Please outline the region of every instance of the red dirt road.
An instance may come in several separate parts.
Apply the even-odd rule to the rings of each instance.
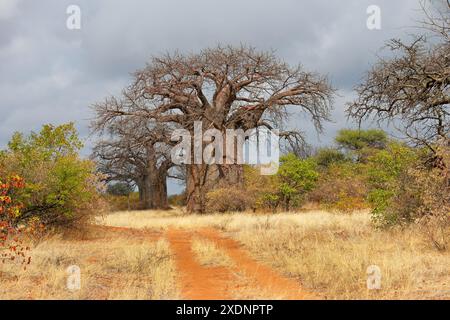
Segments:
[[[310,299],[314,297],[303,291],[299,283],[295,280],[284,277],[269,267],[257,262],[234,240],[223,236],[218,230],[211,228],[205,228],[195,231],[187,231],[176,229],[170,229],[167,233],[167,237],[170,243],[180,278],[181,286],[181,293],[184,298],[193,300],[200,299],[208,300],[221,299],[236,299],[242,291],[249,293],[258,293],[255,298],[250,294],[249,298],[268,299]],[[204,238],[213,242],[233,259],[236,265],[230,267],[209,267],[203,266],[197,261],[191,249],[191,240],[194,233],[197,237]]]
[[[227,284],[231,282],[232,276],[227,268],[221,267],[208,268],[201,265],[196,261],[194,254],[191,249],[191,239],[192,234],[186,231],[178,230],[169,230],[167,234],[168,239],[175,257],[176,266],[180,276],[182,295],[184,298],[192,300],[213,300],[228,299],[232,298],[228,294],[228,288]]]

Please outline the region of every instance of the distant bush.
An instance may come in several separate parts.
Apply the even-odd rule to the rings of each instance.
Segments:
[[[139,193],[134,191],[132,186],[128,183],[124,182],[118,182],[114,183],[107,184],[105,199],[107,200],[108,206],[110,211],[136,210],[140,208]]]
[[[168,197],[168,201],[169,205],[177,207],[181,207],[186,205],[186,195],[184,191],[183,193],[179,194],[171,195]]]
[[[107,189],[107,193],[114,196],[129,196],[134,191],[132,186],[129,184],[125,182],[118,182],[116,183],[108,184]]]
[[[312,202],[320,204],[320,206],[326,209],[335,210],[343,212],[350,212],[361,209],[368,208],[369,204],[366,200],[368,190],[365,179],[363,166],[357,163],[335,163],[326,168],[321,171],[316,187],[312,191],[308,193],[308,200]]]
[[[248,209],[262,211],[268,211],[275,212],[280,204],[281,199],[278,193],[279,180],[277,175],[261,175],[259,168],[248,165],[247,164],[244,168],[244,187],[248,196],[249,202]]]
[[[16,195],[23,204],[22,214],[18,218],[18,222],[26,224],[30,221],[37,220],[49,227],[63,227],[80,225],[88,221],[92,216],[101,212],[103,204],[99,191],[102,191],[103,185],[100,181],[100,177],[96,174],[95,167],[92,161],[80,159],[78,153],[82,146],[72,123],[59,126],[45,125],[39,133],[32,132],[28,137],[20,133],[15,133],[8,145],[8,149],[3,151],[0,156],[0,166],[6,174],[18,173],[27,182],[25,188]]]
[[[141,203],[139,198],[139,194],[138,192],[134,192],[127,195],[129,196],[123,195],[115,195],[107,193],[105,196],[105,199],[108,204],[108,209],[111,211],[118,211],[135,210],[139,210],[141,207]]]
[[[206,212],[224,212],[243,211],[253,206],[254,200],[249,193],[242,189],[230,186],[230,187],[217,188],[207,193]]]
[[[293,207],[297,207],[302,203],[307,192],[312,190],[314,188],[319,177],[319,173],[317,170],[317,165],[313,158],[305,159],[301,159],[293,154],[288,154],[280,158],[280,166],[277,175],[279,184],[278,185],[278,194],[284,205],[284,210],[289,211]]]
[[[344,162],[348,160],[345,154],[339,150],[334,148],[320,148],[316,153],[314,157],[317,164],[321,167],[326,168],[334,164]]]
[[[289,210],[293,208],[298,208],[303,202],[307,192],[313,188],[317,180],[319,175],[316,162],[312,158],[306,159],[301,159],[293,154],[288,154],[280,157],[280,165],[277,174],[268,176],[263,176],[256,167],[244,166],[245,192],[240,192],[248,204],[247,207],[256,210],[261,210],[265,211],[269,208],[272,212],[276,212],[282,204],[284,210]]]

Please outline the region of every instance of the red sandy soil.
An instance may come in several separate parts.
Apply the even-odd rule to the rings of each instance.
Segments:
[[[303,291],[299,283],[292,279],[284,277],[271,268],[260,263],[251,258],[238,242],[221,234],[218,230],[211,228],[206,228],[193,231],[187,231],[176,229],[170,229],[167,233],[167,237],[171,245],[180,279],[181,294],[184,299],[199,299],[209,300],[222,299],[232,299],[236,297],[235,293],[240,291],[259,293],[257,298],[270,299],[274,298],[291,299],[310,299],[314,296]],[[206,267],[197,262],[191,248],[191,240],[194,233],[196,237],[205,238],[214,242],[234,260],[235,265],[231,267]],[[246,279],[236,277],[240,274]]]

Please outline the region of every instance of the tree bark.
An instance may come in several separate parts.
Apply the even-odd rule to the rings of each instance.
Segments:
[[[206,189],[205,182],[206,182],[204,178],[207,174],[208,166],[201,164],[193,164],[187,165],[186,172],[186,188],[187,202],[186,204],[188,213],[204,213],[206,206]]]
[[[153,168],[149,168],[147,174],[142,177],[142,182],[138,184],[141,205],[141,209],[147,210],[152,209],[161,209],[165,210],[169,208],[168,202],[167,191],[167,184],[166,180],[167,176],[167,171],[163,169]]]

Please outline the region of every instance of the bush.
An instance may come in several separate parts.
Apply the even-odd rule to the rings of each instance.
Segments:
[[[206,212],[226,212],[243,211],[253,206],[254,200],[249,193],[242,189],[237,188],[230,186],[232,187],[228,187],[218,188],[213,190],[207,193],[206,198],[207,199],[206,206]]]
[[[127,196],[125,195],[114,195],[107,193],[105,197],[106,200],[108,204],[108,209],[111,211],[118,211],[135,210],[139,210],[141,207],[141,203],[139,197],[139,193],[137,192],[133,192]]]
[[[180,194],[171,195],[168,197],[168,201],[169,205],[177,207],[182,207],[186,205],[186,193],[184,192]]]
[[[0,260],[2,263],[9,262],[17,262],[25,268],[31,261],[29,254],[30,247],[26,246],[21,236],[24,233],[32,233],[34,225],[24,228],[16,223],[18,222],[22,213],[22,203],[18,202],[15,195],[25,186],[24,181],[21,177],[14,175],[6,179],[2,177],[3,174],[0,169]]]
[[[279,182],[278,191],[279,196],[284,204],[284,209],[289,212],[291,206],[298,207],[303,200],[303,198],[307,192],[313,189],[319,176],[317,169],[317,165],[314,159],[301,159],[293,154],[289,154],[280,158],[280,166],[277,174]]]
[[[369,187],[370,189],[368,199],[372,207],[372,220],[377,227],[385,227],[399,224],[408,223],[413,221],[413,214],[417,205],[417,196],[412,194],[403,193],[407,185],[413,183],[408,175],[408,170],[416,165],[418,160],[418,155],[416,151],[402,144],[393,142],[389,144],[386,150],[382,150],[368,158],[367,170]],[[401,207],[397,206],[401,202]]]
[[[401,188],[397,188],[397,192],[392,203],[392,210],[401,216],[405,214],[404,211],[409,210],[411,219],[420,226],[432,243],[439,250],[445,250],[448,246],[450,230],[450,147],[443,145],[437,147],[433,157],[439,161],[431,166],[421,163],[417,166],[409,169],[405,175],[407,181],[402,181]]]
[[[327,168],[333,164],[341,163],[346,161],[348,160],[345,155],[345,154],[338,150],[339,149],[329,148],[322,148],[320,149],[319,149],[314,157],[317,163],[320,167]]]
[[[318,182],[315,189],[308,193],[308,200],[319,204],[326,209],[335,210],[342,212],[350,212],[370,207],[366,200],[367,192],[367,187],[364,173],[365,169],[363,165],[356,163],[345,162],[343,163],[335,163],[324,169],[320,173]]]
[[[113,184],[109,184],[107,187],[107,193],[114,196],[123,196],[127,197],[128,196],[133,192],[133,188],[129,183],[123,182],[118,182]]]
[[[72,123],[55,127],[51,125],[45,125],[39,133],[32,132],[28,137],[16,132],[8,145],[8,149],[2,152],[0,158],[0,165],[6,174],[17,173],[27,181],[26,187],[18,193],[17,197],[23,204],[22,214],[17,218],[18,222],[26,224],[30,221],[37,220],[45,225],[59,227],[85,223],[95,214],[100,212],[103,203],[99,192],[103,186],[99,177],[95,172],[95,166],[92,161],[80,159],[77,152],[82,148],[82,144],[78,138],[77,133]]]
[[[258,210],[265,211],[269,208],[272,213],[276,211],[280,203],[280,197],[278,193],[279,181],[277,175],[260,175],[260,169],[256,166],[244,165],[244,187],[250,203],[249,204],[248,208],[254,211]]]
[[[257,167],[247,166],[244,167],[244,178],[245,192],[241,191],[242,195],[246,200],[249,208],[254,210],[261,209],[266,210],[270,208],[272,212],[276,212],[281,203],[284,205],[284,209],[288,210],[299,207],[302,203],[307,192],[313,188],[318,178],[317,163],[312,159],[301,159],[292,153],[281,157],[279,170],[276,175],[265,176],[261,175]]]

